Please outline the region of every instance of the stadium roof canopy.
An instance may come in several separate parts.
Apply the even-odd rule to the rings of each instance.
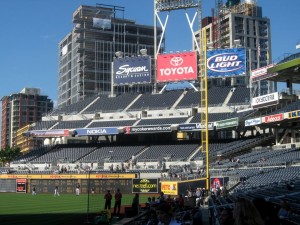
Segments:
[[[298,53],[294,55],[298,57],[299,58],[292,58],[294,59],[288,61],[284,60],[280,63],[271,68],[267,69],[268,78],[267,79],[272,81],[279,82],[285,82],[289,80],[293,83],[300,83],[300,54]],[[273,76],[272,75],[272,74],[277,74]]]

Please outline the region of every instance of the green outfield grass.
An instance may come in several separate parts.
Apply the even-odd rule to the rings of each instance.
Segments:
[[[34,196],[28,193],[27,194],[7,193],[0,193],[0,225],[41,225],[39,224],[47,225],[71,225],[84,224],[87,219],[92,222],[96,214],[104,209],[104,195],[95,194],[93,195],[81,194],[79,197],[72,194],[62,194],[58,197],[55,197],[51,194],[38,194]],[[131,205],[133,195],[123,195],[122,205]],[[140,203],[145,203],[148,196],[140,196]],[[114,205],[114,199],[112,202],[112,209]]]

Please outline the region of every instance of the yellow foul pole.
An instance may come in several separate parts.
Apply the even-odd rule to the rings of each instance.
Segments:
[[[208,90],[207,69],[207,45],[206,28],[202,28],[200,32],[200,41],[201,51],[199,59],[200,67],[199,73],[200,75],[200,103],[201,109],[200,107],[201,120],[200,122],[202,127],[201,130],[201,136],[202,152],[205,154],[206,158],[205,164],[206,166],[206,189],[209,190],[210,188],[209,164],[209,145],[208,124]]]

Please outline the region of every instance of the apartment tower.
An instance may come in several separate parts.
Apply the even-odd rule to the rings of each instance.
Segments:
[[[242,47],[246,49],[247,67],[247,77],[221,78],[215,78],[209,81],[215,85],[248,85],[253,87],[253,95],[261,95],[266,94],[273,90],[273,83],[265,81],[258,83],[250,83],[249,79],[250,71],[267,65],[272,61],[271,54],[271,36],[270,19],[266,17],[263,17],[262,11],[262,7],[258,6],[256,0],[227,0],[225,4],[223,1],[217,0],[220,4],[216,6],[216,9],[213,16],[204,18],[202,21],[202,28],[207,30],[206,31],[208,47],[216,49],[219,48],[229,48]]]
[[[53,102],[45,95],[41,95],[40,89],[36,88],[25,88],[18,93],[7,96],[2,97],[2,123],[1,144],[1,148],[4,148],[6,146],[14,146],[15,137],[18,129],[23,127],[26,125],[31,124],[37,121],[41,120],[42,116],[47,113],[53,109]]]

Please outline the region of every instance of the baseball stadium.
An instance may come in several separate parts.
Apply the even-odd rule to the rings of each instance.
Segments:
[[[110,93],[92,95],[74,103],[56,108],[44,115],[40,121],[25,126],[18,130],[15,137],[17,145],[24,149],[21,156],[15,158],[0,169],[0,225],[40,224],[64,225],[79,224],[172,224],[215,225],[230,224],[223,221],[222,212],[231,211],[235,217],[245,207],[243,201],[251,202],[256,211],[247,206],[247,216],[264,220],[253,224],[278,224],[293,225],[300,224],[300,107],[299,93],[294,87],[300,83],[300,54],[289,55],[276,62],[252,69],[247,66],[253,63],[244,47],[237,45],[227,48],[209,48],[206,29],[194,35],[199,39],[200,47],[190,52],[170,53],[159,52],[154,59],[145,53],[136,57],[116,56],[111,64],[112,88]],[[199,8],[199,1],[182,1],[181,6],[171,1],[155,1],[156,13],[181,8]],[[150,92],[142,88],[135,91],[115,91],[121,86],[143,85],[150,82],[154,87]],[[288,89],[262,93],[260,84],[275,85],[282,82]],[[151,217],[153,212],[168,215],[177,223],[162,223]],[[189,80],[190,86],[169,88],[168,82],[178,83]],[[118,192],[122,193],[120,209],[116,211]],[[266,56],[268,52],[261,49],[261,57]],[[284,208],[289,215],[280,215]],[[246,1],[246,7],[254,6]]]

